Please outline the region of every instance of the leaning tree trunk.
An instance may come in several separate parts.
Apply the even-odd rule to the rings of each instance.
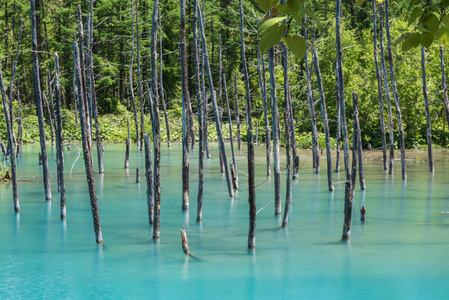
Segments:
[[[334,190],[333,180],[332,161],[332,157],[330,141],[330,137],[328,119],[324,91],[322,83],[321,75],[318,58],[316,48],[312,45],[312,51],[314,58],[314,62],[317,79],[320,98],[322,116],[325,136],[326,149],[327,163],[328,186],[329,192]]]
[[[201,16],[201,12],[198,7],[198,15],[201,38],[202,38],[202,50],[208,79],[210,94],[211,92],[211,99],[214,111],[217,132],[219,143],[220,148],[223,155],[223,162],[226,175],[226,178],[229,195],[230,197],[234,197],[234,192],[232,188],[230,172],[229,166],[227,163],[227,159],[225,146],[220,123],[219,115],[214,87],[207,49],[206,44],[207,46],[204,30],[203,20]]]
[[[59,188],[60,211],[60,215],[61,219],[66,219],[66,206],[65,183],[64,157],[63,150],[63,137],[62,116],[62,112],[61,105],[62,103],[60,95],[59,67],[59,57],[57,53],[55,53],[55,90],[56,112],[55,116],[56,118],[56,136],[57,144],[56,144],[58,159],[59,181],[60,190]]]
[[[182,209],[186,211],[189,207],[189,126],[188,122],[189,117],[188,106],[190,99],[188,88],[187,60],[186,45],[186,24],[185,7],[186,5],[185,0],[181,0],[180,30],[181,34],[180,45],[181,73],[182,107],[182,146],[183,150],[182,159]]]
[[[444,100],[444,104],[446,112],[446,116],[448,127],[449,129],[449,101],[447,92],[447,88],[445,72],[445,68],[443,52],[443,48],[440,44],[440,57],[441,61],[440,65],[441,65],[442,78],[443,92]]]
[[[345,185],[345,193],[344,216],[344,221],[342,237],[343,240],[350,240],[350,235],[352,219],[352,199],[353,201],[351,178],[351,172],[349,162],[349,145],[346,121],[345,101],[344,90],[344,82],[342,60],[341,38],[340,27],[341,5],[341,0],[337,0],[336,11],[336,38],[337,50],[338,80],[339,84],[341,125],[344,150],[344,159],[346,180]]]
[[[270,176],[271,172],[271,138],[270,127],[268,119],[267,100],[266,88],[265,83],[265,76],[261,75],[265,73],[264,67],[261,71],[261,61],[260,48],[258,45],[257,50],[257,55],[258,61],[257,68],[259,83],[260,88],[263,106],[265,126],[266,142],[266,162],[267,166],[266,168],[267,176]],[[259,39],[258,42],[259,45]],[[262,59],[263,61],[263,56]]]
[[[428,101],[427,86],[426,78],[425,53],[425,48],[421,46],[421,58],[422,74],[422,78],[423,92],[425,108],[426,118],[426,133],[428,149],[429,170],[430,172],[434,172],[434,166],[432,149],[431,134],[431,123],[430,118]]]
[[[157,239],[160,238],[160,216],[161,194],[161,175],[160,170],[161,148],[160,127],[159,104],[159,99],[157,91],[157,67],[156,26],[152,26],[151,33],[151,86],[150,101],[153,107],[153,135],[154,157],[154,209],[153,232],[153,239]],[[159,1],[155,0],[153,10],[153,23],[156,25],[159,7]]]
[[[243,15],[242,0],[239,1],[240,7],[240,18],[241,40],[241,52],[244,76],[245,87],[246,93],[246,110],[247,132],[247,142],[248,152],[247,156],[248,162],[248,189],[249,197],[248,195],[249,209],[249,222],[248,245],[249,249],[255,248],[256,234],[256,205],[255,182],[254,148],[252,128],[251,106],[250,95],[248,70],[247,69],[245,53],[245,47],[243,35]]]
[[[20,206],[18,192],[17,183],[16,164],[15,149],[13,141],[13,136],[12,121],[11,116],[8,109],[8,101],[4,86],[3,75],[2,71],[0,66],[0,88],[3,108],[6,125],[8,142],[8,150],[10,158],[10,163],[11,175],[13,190],[13,203],[15,212],[20,212]],[[10,103],[13,99],[9,99]]]
[[[96,187],[95,187],[93,163],[91,140],[89,127],[87,126],[88,116],[86,104],[84,97],[83,88],[85,81],[82,80],[83,74],[80,64],[81,57],[78,49],[78,45],[75,44],[77,67],[77,85],[79,100],[78,106],[80,110],[80,117],[83,151],[86,175],[89,191],[90,200],[96,241],[99,245],[103,243],[99,212],[97,202]],[[80,6],[78,6],[79,12],[80,10]]]
[[[403,127],[402,122],[402,118],[399,101],[397,90],[396,81],[394,72],[393,59],[389,26],[388,5],[388,0],[385,0],[385,13],[386,33],[388,48],[389,63],[390,75],[391,79],[394,98],[394,102],[396,111],[396,116],[398,124],[399,138],[400,145],[401,159],[402,179],[404,180],[407,178],[405,160],[405,145]]]
[[[36,0],[30,0],[31,8],[31,24],[32,34],[33,64],[34,86],[35,97],[36,105],[36,111],[38,119],[40,138],[41,153],[42,157],[43,176],[45,196],[45,200],[51,200],[51,193],[49,172],[46,145],[45,129],[43,113],[42,101],[41,96],[42,96],[41,89],[39,69],[38,52],[36,20],[35,4]]]
[[[272,48],[268,50],[269,69],[270,73],[271,99],[271,103],[272,123],[273,130],[272,131],[273,140],[274,156],[274,164],[275,204],[275,214],[281,214],[281,195],[280,172],[280,147],[279,142],[280,132],[279,115],[277,102],[276,89],[276,84],[274,67],[274,49]]]
[[[383,35],[383,9],[382,4],[379,5],[380,25],[380,39],[381,59],[381,63],[384,82],[387,105],[389,131],[389,174],[393,174],[394,168],[394,128],[392,116],[392,109],[388,82],[386,65],[384,52]]]
[[[376,0],[372,0],[373,22],[373,36],[374,58],[376,70],[376,73],[378,92],[379,109],[380,117],[380,121],[382,145],[383,158],[384,170],[388,169],[386,146],[385,126],[384,121],[383,101],[382,96],[382,80],[379,69],[378,55],[377,42],[377,34],[376,17],[376,13],[375,4]]]

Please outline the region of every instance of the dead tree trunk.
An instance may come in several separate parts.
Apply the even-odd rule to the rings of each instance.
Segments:
[[[327,164],[328,186],[329,192],[334,190],[333,180],[332,165],[332,157],[330,141],[330,137],[328,119],[324,91],[322,83],[321,75],[318,58],[316,49],[313,45],[312,49],[314,60],[315,70],[317,78],[319,92],[320,98],[321,109],[323,122],[325,137],[326,148]]]
[[[237,131],[237,136],[238,150],[241,150],[241,138],[240,119],[238,103],[239,99],[238,99],[237,80],[237,73],[235,73],[234,76],[234,88],[235,106],[236,117]]]
[[[243,33],[243,15],[242,0],[240,0],[239,3],[240,11],[241,53],[246,95],[246,111],[247,133],[247,142],[248,152],[247,156],[248,162],[248,189],[249,197],[248,195],[249,209],[249,223],[248,244],[248,248],[252,249],[255,248],[256,234],[256,205],[255,182],[254,148],[252,128],[251,103],[250,98],[249,77],[246,63],[245,48]]]
[[[350,235],[352,219],[352,202],[353,198],[351,180],[351,172],[349,164],[349,146],[347,130],[345,105],[344,88],[344,84],[342,60],[341,38],[340,29],[341,4],[341,0],[337,0],[336,11],[336,38],[337,50],[338,80],[339,84],[341,124],[344,150],[345,176],[346,174],[345,192],[344,221],[342,239],[345,240],[350,240]]]
[[[159,101],[157,91],[157,64],[156,57],[157,59],[156,34],[156,26],[152,26],[151,33],[151,87],[150,100],[153,105],[153,126],[154,164],[154,208],[153,231],[153,239],[157,239],[160,238],[160,216],[161,194],[161,188],[160,190],[161,182],[160,164],[161,154],[160,124],[159,109]],[[153,10],[153,23],[156,25],[159,7],[159,1],[155,0]]]
[[[59,181],[60,190],[59,188],[60,211],[60,215],[61,219],[66,219],[66,206],[65,183],[65,176],[63,146],[64,141],[63,137],[62,116],[62,112],[61,105],[62,103],[60,95],[59,67],[59,57],[57,53],[55,53],[55,91],[56,113],[55,115],[56,119],[56,138],[57,144],[56,144],[58,159]]]
[[[384,170],[388,169],[387,159],[386,144],[385,130],[384,117],[383,107],[382,90],[382,80],[379,69],[377,39],[376,13],[375,4],[376,0],[372,0],[373,22],[373,36],[374,58],[376,70],[376,73],[378,92],[379,109],[380,117],[380,121],[382,144],[383,158]]]
[[[336,59],[335,63],[335,67],[336,87],[336,101],[337,119],[336,117],[337,123],[337,129],[336,150],[336,164],[335,171],[337,174],[340,170],[340,156],[341,150],[340,152],[341,138],[341,127],[340,98],[339,86],[339,82],[338,73],[339,75],[338,68],[338,64]]]
[[[445,72],[445,68],[443,52],[443,48],[440,44],[440,57],[441,61],[440,65],[441,65],[442,78],[443,92],[444,100],[444,104],[446,112],[446,118],[448,126],[449,129],[449,101],[447,92],[447,88]]]
[[[159,20],[158,18],[159,24],[159,56],[160,68],[159,76],[160,84],[160,96],[163,107],[163,110],[166,127],[167,145],[169,148],[170,146],[170,134],[169,123],[166,105],[165,99],[164,94],[165,96],[163,85],[163,71],[162,73],[163,65],[163,58],[162,37],[162,29],[161,22],[160,11],[158,12]],[[155,26],[155,22],[154,20],[152,26]]]
[[[397,90],[396,81],[394,71],[393,60],[393,56],[391,46],[391,42],[389,26],[388,5],[388,0],[385,0],[385,12],[386,34],[388,46],[388,50],[390,75],[391,79],[394,98],[394,102],[396,111],[396,116],[398,124],[399,138],[400,145],[401,159],[402,179],[404,180],[407,178],[405,160],[405,145],[403,128],[402,123],[402,118],[399,101]]]
[[[189,117],[188,103],[190,102],[190,97],[188,89],[187,61],[186,44],[186,24],[185,7],[186,5],[185,0],[181,0],[180,33],[181,33],[180,46],[181,72],[182,107],[182,143],[183,147],[182,164],[182,209],[186,211],[189,207],[189,123],[188,125]]]
[[[354,135],[356,139],[357,145],[357,153],[359,165],[359,176],[360,188],[363,190],[367,189],[366,188],[364,172],[363,160],[363,156],[360,125],[359,120],[358,96],[357,92],[353,92],[353,106],[355,127]],[[354,187],[353,185],[353,189],[354,191]]]
[[[202,50],[208,79],[210,94],[211,92],[211,99],[214,111],[217,132],[219,143],[220,148],[223,155],[223,160],[226,177],[227,184],[229,195],[230,197],[234,197],[234,192],[232,188],[229,166],[227,163],[227,159],[225,146],[224,141],[222,134],[216,98],[214,87],[207,49],[206,44],[207,46],[204,30],[203,20],[201,16],[201,12],[198,7],[198,15],[201,38],[202,38],[202,45],[203,49]]]
[[[8,151],[10,159],[11,178],[13,187],[13,203],[15,212],[20,212],[20,206],[17,185],[16,162],[15,152],[13,140],[13,136],[12,121],[11,116],[8,109],[8,100],[4,86],[3,75],[2,71],[0,66],[0,88],[3,108],[6,125],[8,142]],[[8,99],[10,103],[13,99]]]
[[[73,75],[72,79],[73,97],[74,104],[75,120],[76,126],[78,129],[78,119],[77,104],[78,94],[77,96],[76,81],[76,61],[77,60],[73,59]],[[77,43],[76,42],[76,32],[74,27],[73,34],[73,44]],[[73,57],[75,57],[75,47],[73,50]]]
[[[131,58],[129,74],[130,95],[132,102],[134,115],[136,134],[136,139],[137,147],[139,148],[140,139],[139,136],[139,127],[137,113],[136,105],[135,100],[133,84],[133,74],[134,52],[134,41],[135,37],[134,32],[135,28],[134,23],[134,0],[131,0],[131,8],[132,30],[132,41]]]
[[[226,78],[224,73],[223,75],[223,88],[227,111],[227,116],[229,125],[230,139],[231,150],[232,156],[232,160],[233,162],[230,167],[231,169],[232,180],[233,186],[234,189],[238,189],[238,180],[236,163],[235,159],[234,146],[233,139],[232,126],[232,122],[230,109],[229,100],[227,92]]]
[[[86,174],[89,192],[91,207],[93,218],[94,230],[97,243],[102,245],[103,241],[101,229],[99,212],[97,202],[97,198],[94,177],[92,150],[90,132],[88,125],[87,127],[88,117],[86,103],[84,97],[83,86],[86,82],[82,80],[83,74],[80,64],[81,58],[80,51],[75,43],[77,67],[77,85],[79,100],[78,104],[80,111],[80,116],[81,130],[83,142],[82,141]],[[80,5],[77,10],[81,10]]]
[[[154,182],[152,164],[151,155],[150,138],[149,134],[145,134],[144,136],[145,152],[145,164],[147,188],[147,202],[148,212],[149,224],[153,224],[154,204]]]
[[[381,63],[384,82],[385,87],[385,91],[387,103],[388,120],[389,128],[389,174],[393,174],[394,168],[394,128],[392,116],[392,110],[390,96],[387,74],[387,72],[384,52],[383,35],[383,9],[382,4],[379,5],[380,25],[380,37],[381,59]]]
[[[128,134],[128,138],[126,139],[125,146],[126,144],[125,157],[124,168],[127,169],[129,168],[129,150],[131,141],[130,132],[129,122],[129,118],[127,118],[127,124]]]
[[[140,136],[140,142],[138,143],[140,147],[140,151],[144,150],[143,149],[143,139],[144,131],[143,129],[144,125],[144,121],[143,96],[141,78],[140,54],[140,44],[139,25],[139,21],[138,17],[139,15],[138,4],[139,2],[137,0],[136,5],[136,47],[137,65],[137,69],[138,89],[139,93],[140,113],[140,133],[139,138]]]
[[[33,59],[34,90],[35,92],[36,109],[38,120],[40,136],[40,142],[43,168],[43,176],[45,196],[45,200],[51,200],[51,193],[47,153],[46,146],[45,129],[41,96],[42,96],[41,90],[39,69],[38,52],[37,36],[36,19],[35,4],[36,0],[30,0],[31,8],[31,21],[32,37]]]
[[[282,225],[282,227],[286,227],[288,223],[289,210],[292,200],[292,196],[291,173],[291,157],[290,153],[291,143],[291,136],[292,132],[290,128],[289,127],[288,114],[286,111],[285,116],[285,129],[286,147],[285,145],[286,151],[286,158],[287,162],[286,167],[286,197],[284,209],[284,215]],[[287,112],[288,111],[289,107],[286,107]]]
[[[431,132],[431,127],[428,101],[427,86],[426,76],[425,55],[425,48],[421,46],[421,57],[422,75],[422,79],[424,102],[425,106],[426,120],[426,133],[428,149],[429,170],[430,172],[434,172],[434,166],[432,149]]]

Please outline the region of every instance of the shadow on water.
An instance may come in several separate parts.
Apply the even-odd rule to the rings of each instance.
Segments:
[[[431,209],[432,195],[434,179],[434,172],[429,172],[428,187],[427,195],[426,208],[426,220],[425,218],[426,223],[430,223],[431,221],[431,214],[432,216]]]

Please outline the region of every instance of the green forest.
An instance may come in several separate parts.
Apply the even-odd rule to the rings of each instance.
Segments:
[[[130,93],[129,73],[132,57],[133,61],[131,73],[136,104],[139,108],[136,41],[140,43],[141,82],[149,82],[151,70],[150,36],[152,24],[153,1],[138,0],[131,11],[131,0],[98,0],[93,3],[93,68],[102,139],[106,141],[123,141],[127,138],[126,119],[131,122],[130,128],[134,128],[134,113]],[[324,148],[323,122],[320,111],[317,79],[312,63],[311,44],[317,49],[328,113],[331,136],[335,139],[337,134],[336,73],[335,1],[307,0],[304,4],[310,13],[304,25],[307,29],[308,63],[289,53],[288,65],[297,147],[311,148],[311,126],[304,69],[307,64],[311,71],[311,81],[320,145]],[[352,90],[359,94],[359,115],[363,146],[382,147],[381,138],[377,80],[374,64],[372,2],[367,0],[359,6],[353,0],[343,0],[341,30],[343,68],[346,99],[351,99]],[[73,42],[78,39],[77,6],[81,5],[84,22],[90,11],[90,1],[66,0],[42,1],[36,2],[37,36],[42,92],[50,99],[54,77],[54,52],[60,56],[60,74],[64,135],[66,140],[81,140],[81,134],[77,128],[73,87]],[[242,138],[246,139],[245,110],[245,94],[240,49],[239,1],[211,0],[199,3],[203,7],[208,50],[220,107],[225,121],[227,117],[220,80],[220,65],[226,78],[232,118],[235,124],[235,102],[239,100]],[[393,56],[397,86],[404,128],[406,148],[417,148],[426,144],[426,123],[421,70],[421,52],[419,48],[403,49],[403,32],[418,30],[410,18],[418,4],[413,1],[391,1],[389,5]],[[0,1],[0,24],[2,29],[0,43],[0,61],[4,76],[5,86],[9,86],[20,29],[23,21],[22,41],[20,47],[14,96],[14,120],[20,119],[17,99],[20,92],[24,142],[35,142],[39,140],[38,123],[35,108],[31,37],[30,2],[25,0]],[[167,0],[160,3],[160,23],[157,29],[158,39],[161,34],[162,58],[157,64],[162,64],[162,83],[169,122],[171,141],[181,141],[181,81],[180,44],[180,1]],[[244,34],[248,67],[253,119],[258,125],[260,142],[265,142],[263,106],[257,68],[258,62],[257,51],[260,35],[256,27],[267,18],[257,0],[243,2],[244,20]],[[444,147],[449,145],[442,82],[439,42],[433,42],[425,51],[430,120],[432,128],[432,143]],[[188,87],[193,103],[195,98],[193,43],[193,1],[187,1],[186,17]],[[285,111],[281,49],[279,43],[275,48],[274,57],[279,115]],[[216,140],[212,108],[208,106],[208,140]],[[267,54],[262,52],[265,67],[264,71],[270,103],[270,90]],[[6,138],[4,115],[0,115],[0,128],[2,140]],[[144,127],[149,131],[152,125],[145,105]],[[347,119],[352,123],[352,101],[347,101]],[[50,110],[44,108],[48,134],[50,131]],[[161,141],[166,141],[165,122],[161,121]],[[392,113],[395,126],[395,146],[398,147],[396,114]],[[302,33],[302,27],[292,22],[292,29]],[[234,87],[234,76],[237,77],[237,96]],[[198,114],[196,105],[192,104],[193,114]],[[131,129],[131,137],[135,140],[135,131]],[[444,60],[449,58],[444,48]],[[139,33],[134,32],[138,21]],[[388,124],[386,111],[384,123]],[[230,132],[224,130],[225,138]],[[17,121],[13,126],[17,132]],[[351,140],[352,130],[348,130]]]

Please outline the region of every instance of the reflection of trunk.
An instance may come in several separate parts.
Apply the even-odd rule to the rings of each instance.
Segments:
[[[422,80],[424,100],[426,117],[426,133],[428,149],[429,170],[430,172],[434,172],[433,154],[432,152],[431,133],[431,127],[429,111],[428,102],[427,88],[426,77],[425,54],[425,48],[421,46],[421,56],[422,76]]]
[[[378,90],[379,109],[380,115],[380,121],[382,144],[383,158],[384,170],[387,170],[387,163],[386,142],[385,132],[384,115],[383,109],[382,88],[382,80],[379,69],[378,55],[377,44],[377,34],[376,17],[376,13],[375,4],[376,0],[372,0],[373,18],[373,35],[374,57],[376,70],[376,74]]]
[[[281,214],[281,197],[280,174],[280,147],[279,143],[280,133],[279,114],[278,110],[276,94],[276,84],[274,67],[274,49],[272,48],[268,51],[269,69],[270,75],[271,97],[271,102],[272,124],[273,129],[272,132],[273,137],[274,159],[275,199],[275,214]]]
[[[390,76],[391,77],[395,108],[396,110],[396,116],[398,124],[401,159],[402,179],[404,180],[407,178],[405,160],[405,145],[403,128],[402,123],[402,118],[398,96],[397,91],[396,81],[394,72],[393,59],[389,26],[388,7],[388,0],[385,0],[385,11],[386,33],[388,47]]]
[[[241,48],[241,54],[243,67],[243,71],[246,95],[246,111],[247,133],[247,142],[248,152],[247,156],[248,162],[248,186],[249,218],[248,248],[255,248],[256,232],[256,205],[255,182],[254,148],[252,128],[251,105],[250,97],[249,76],[246,62],[244,38],[243,37],[243,15],[242,0],[240,0],[239,3],[240,10]]]
[[[62,103],[60,90],[59,71],[59,56],[55,53],[55,91],[56,113],[55,115],[56,119],[56,143],[58,162],[58,168],[59,180],[58,182],[60,187],[59,191],[60,205],[60,215],[61,219],[66,219],[66,209],[65,186],[65,174],[64,165],[63,142],[64,142],[63,138],[62,115],[62,108],[61,110]]]
[[[87,125],[88,117],[87,109],[85,99],[85,93],[83,93],[83,87],[86,82],[82,80],[83,76],[83,73],[80,66],[80,50],[78,50],[78,45],[75,44],[75,48],[77,64],[77,85],[79,100],[80,118],[83,150],[86,174],[89,191],[90,200],[93,219],[96,241],[99,245],[103,243],[97,200],[96,190],[95,186],[93,164],[91,139],[90,135],[91,131]],[[81,8],[79,5],[78,8],[80,14]],[[82,29],[82,24],[79,25]]]
[[[219,115],[213,81],[206,44],[206,39],[205,35],[204,30],[203,20],[201,16],[201,11],[198,9],[200,32],[202,40],[202,49],[207,75],[209,85],[209,89],[211,93],[211,99],[215,116],[216,128],[219,142],[219,146],[221,150],[226,177],[227,185],[230,198],[235,196],[232,188],[229,166],[227,163],[227,159],[225,146],[220,123]]]
[[[183,147],[182,160],[182,209],[185,210],[189,208],[189,131],[189,111],[188,104],[190,101],[187,79],[187,64],[186,41],[186,28],[185,5],[186,5],[185,0],[181,0],[180,33],[181,33],[180,48],[181,70],[182,107],[182,143]]]
[[[313,45],[312,49],[314,60],[315,69],[317,77],[318,86],[320,98],[323,123],[325,136],[326,149],[327,163],[328,185],[329,192],[334,190],[333,182],[332,163],[332,157],[330,141],[330,137],[328,121],[327,111],[324,92],[322,82],[321,75],[318,58],[316,49]]]
[[[36,109],[38,120],[40,136],[40,142],[42,159],[43,167],[43,176],[45,196],[45,200],[51,200],[51,194],[49,173],[48,164],[46,145],[45,130],[44,123],[43,110],[41,96],[42,96],[40,84],[39,64],[38,59],[38,53],[37,32],[36,19],[35,4],[36,0],[30,0],[31,4],[32,37],[33,61],[34,87],[35,93]]]
[[[344,221],[342,239],[346,240],[350,239],[350,235],[352,218],[352,201],[353,199],[351,183],[351,171],[349,168],[349,146],[346,119],[344,88],[344,84],[342,60],[342,56],[340,27],[341,5],[341,0],[337,0],[336,11],[336,36],[337,52],[338,80],[339,84],[341,125],[344,149],[344,157],[346,181],[345,186]]]

